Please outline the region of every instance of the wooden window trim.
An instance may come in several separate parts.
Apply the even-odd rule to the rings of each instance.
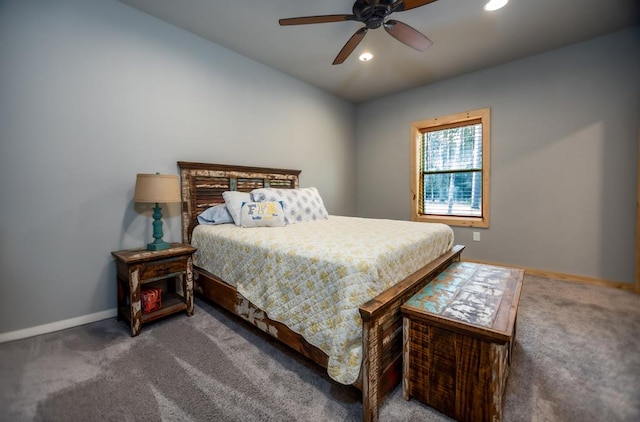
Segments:
[[[490,178],[490,108],[485,108],[456,114],[424,120],[412,123],[411,132],[411,210],[413,221],[444,223],[448,225],[485,228],[489,228]],[[418,149],[421,137],[425,132],[459,126],[466,124],[482,123],[483,150],[482,163],[482,217],[443,216],[419,214],[419,204],[418,195],[420,191],[419,163],[420,155]]]

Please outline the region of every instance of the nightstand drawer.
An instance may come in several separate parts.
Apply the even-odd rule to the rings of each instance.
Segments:
[[[148,263],[140,268],[139,279],[140,283],[144,283],[163,278],[174,276],[185,271],[187,257],[175,257],[177,258],[166,259]]]

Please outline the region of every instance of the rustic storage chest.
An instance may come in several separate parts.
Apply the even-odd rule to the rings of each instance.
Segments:
[[[401,307],[403,318],[403,397],[407,400],[415,398],[458,420],[465,421],[500,421],[502,417],[503,397],[511,356],[511,349],[514,341],[517,311],[523,278],[523,270],[465,262],[454,263]]]

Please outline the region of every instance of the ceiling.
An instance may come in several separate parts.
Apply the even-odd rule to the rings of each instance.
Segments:
[[[351,14],[354,0],[119,0],[140,10],[282,72],[355,103],[363,102],[393,93],[493,66],[596,37],[640,23],[640,2],[635,0],[511,0],[504,8],[492,13],[482,9],[487,0],[440,0],[411,10],[393,13],[390,18],[406,23],[429,37],[435,44],[422,53],[399,42],[381,28],[369,31],[354,53],[341,65],[332,65],[333,60],[346,42],[363,24],[353,21],[292,26],[280,26],[277,21],[282,18],[331,14]],[[373,60],[365,62],[358,61],[358,55],[365,48],[374,54]]]

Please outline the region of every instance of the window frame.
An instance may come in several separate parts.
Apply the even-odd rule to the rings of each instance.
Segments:
[[[413,122],[411,128],[411,212],[413,221],[442,223],[454,226],[489,228],[490,178],[490,108],[484,108],[450,115]],[[455,216],[428,214],[420,214],[418,195],[422,193],[421,184],[421,178],[420,148],[423,134],[427,132],[454,127],[465,126],[479,121],[482,125],[482,208],[481,216]]]

